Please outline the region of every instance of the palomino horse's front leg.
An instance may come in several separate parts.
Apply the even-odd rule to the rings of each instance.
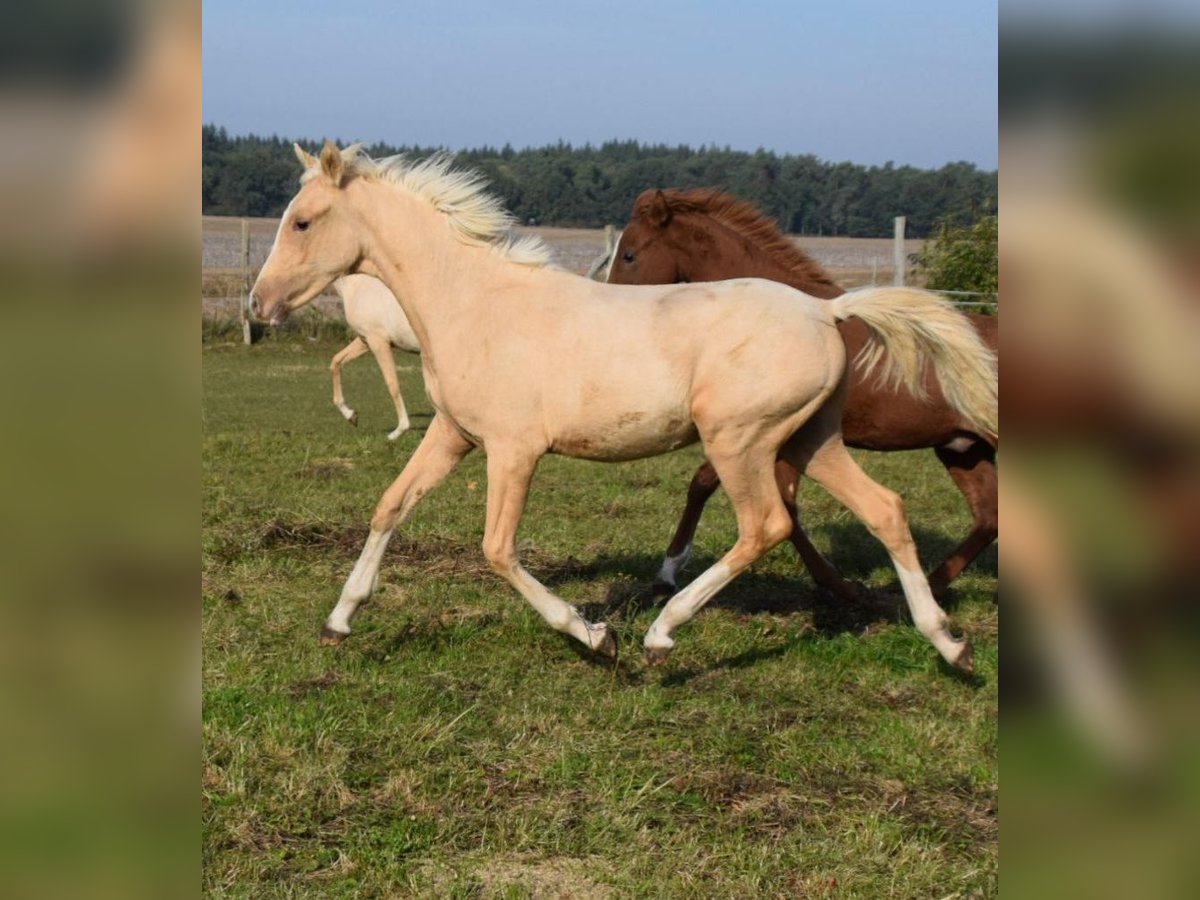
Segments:
[[[367,343],[378,364],[395,407],[398,423],[396,428],[388,434],[388,440],[396,440],[411,426],[400,390],[391,344],[385,336],[373,335],[367,338]]]
[[[351,619],[361,602],[369,597],[375,587],[384,551],[395,527],[406,519],[418,501],[441,482],[474,447],[439,415],[433,419],[426,434],[400,475],[381,497],[371,522],[371,530],[360,556],[344,587],[339,601],[327,619],[321,638],[322,644],[337,644],[349,634]]]
[[[483,551],[493,569],[510,583],[555,630],[571,635],[590,649],[610,658],[617,657],[617,644],[611,627],[606,624],[589,624],[574,607],[552,593],[519,564],[515,548],[516,531],[523,511],[532,477],[541,453],[492,447],[488,455],[487,515]]]
[[[333,402],[345,419],[353,425],[357,425],[357,413],[345,403],[342,386],[341,371],[344,365],[368,352],[368,345],[361,337],[357,337],[332,358],[330,367],[333,389]]]

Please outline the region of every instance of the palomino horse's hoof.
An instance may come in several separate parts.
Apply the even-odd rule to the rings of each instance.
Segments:
[[[670,648],[647,647],[645,650],[645,662],[648,667],[655,667],[661,665],[666,662],[671,652]]]
[[[614,631],[611,626],[603,626],[604,635],[601,640],[592,647],[593,651],[602,656],[614,662],[618,659],[619,650]]]
[[[321,633],[319,642],[321,646],[336,646],[342,642],[348,635],[344,633],[336,631],[328,627],[323,627]]]
[[[975,674],[972,644],[968,640],[964,640],[962,648],[959,653],[953,664],[957,669],[968,675],[973,675]]]

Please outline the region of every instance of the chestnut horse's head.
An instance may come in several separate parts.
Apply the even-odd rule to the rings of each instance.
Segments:
[[[302,186],[283,214],[274,245],[250,294],[251,311],[255,317],[273,324],[281,324],[290,312],[303,306],[319,295],[337,278],[356,269],[362,257],[362,233],[347,197],[347,182],[353,177],[348,171],[358,153],[357,145],[342,151],[327,140],[318,159],[296,145],[295,151],[305,171],[301,179]]]
[[[633,216],[613,254],[606,281],[624,284],[661,284],[692,281],[699,282],[748,277],[766,278],[788,284],[816,297],[833,298],[844,292],[821,266],[780,232],[774,220],[751,204],[717,188],[645,190],[635,202]]]
[[[634,217],[625,228],[615,249],[607,277],[609,284],[666,284],[692,280],[684,269],[686,256],[672,226],[675,220],[675,214],[667,197],[660,188],[643,191],[634,204]]]

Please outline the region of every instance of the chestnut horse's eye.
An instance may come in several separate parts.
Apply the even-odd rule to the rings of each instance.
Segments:
[[[294,223],[294,229],[299,232],[303,232],[307,230],[310,224],[310,220],[303,220],[297,219]]]
[[[630,251],[626,251],[623,255],[623,260],[627,263],[632,263],[635,257],[634,253]]]

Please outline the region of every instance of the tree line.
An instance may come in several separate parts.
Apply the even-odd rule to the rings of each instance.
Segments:
[[[828,162],[811,155],[781,155],[761,149],[753,153],[726,148],[649,145],[634,141],[612,141],[579,147],[566,143],[526,149],[484,147],[457,152],[461,164],[480,170],[509,210],[524,224],[587,227],[626,223],[636,196],[647,187],[690,187],[719,186],[757,205],[777,220],[785,231],[797,234],[866,237],[891,237],[893,216],[906,215],[909,236],[926,238],[943,223],[966,227],[994,208],[997,194],[997,171],[984,171],[967,162],[951,162],[936,170],[894,165],[873,166]],[[224,128],[206,124],[203,128],[202,198],[204,214],[278,217],[296,190],[298,170],[290,138],[229,135]],[[438,148],[374,144],[365,148],[373,157],[403,153],[416,160]],[[314,150],[320,141],[300,140],[301,145]]]

